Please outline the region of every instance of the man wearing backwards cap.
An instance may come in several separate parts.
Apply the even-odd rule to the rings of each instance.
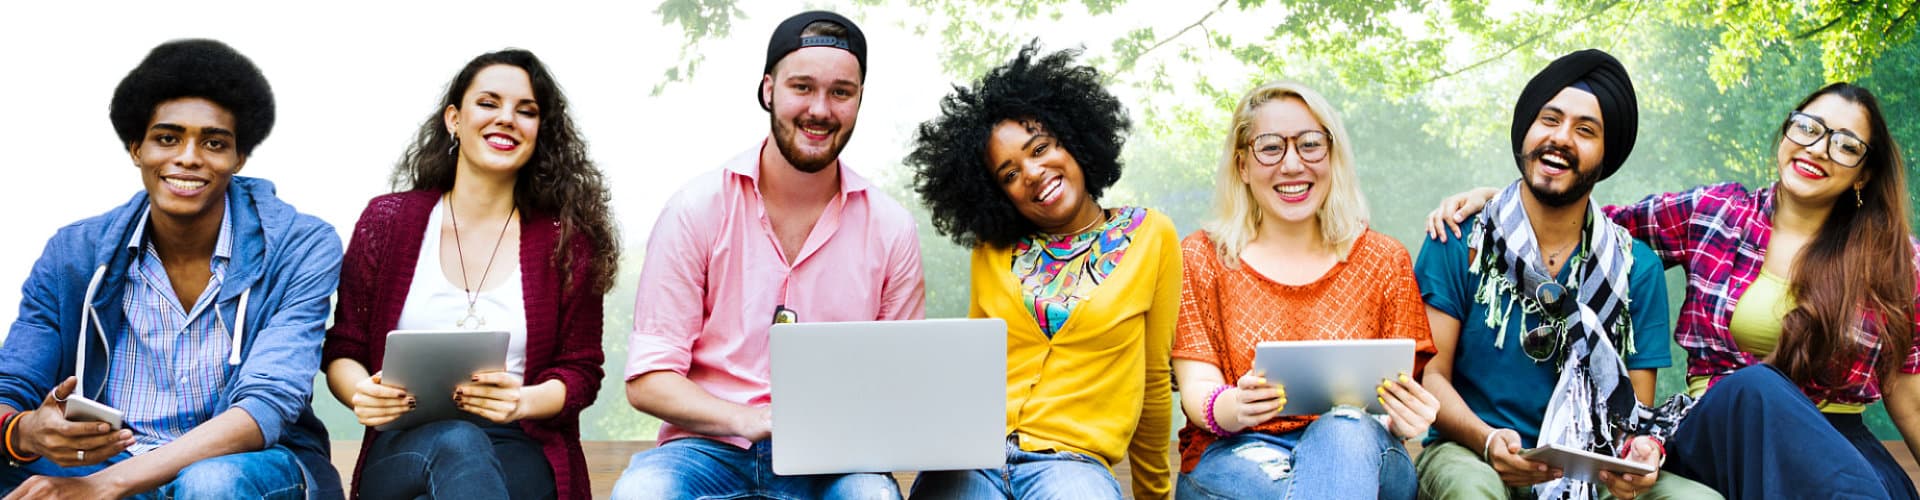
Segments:
[[[1691,402],[1682,395],[1652,410],[1656,368],[1670,366],[1668,309],[1661,260],[1602,214],[1590,195],[1594,185],[1618,171],[1632,150],[1637,128],[1637,106],[1631,81],[1621,63],[1603,51],[1588,49],[1557,59],[1527,83],[1514,109],[1510,140],[1522,178],[1500,190],[1468,227],[1466,238],[1428,240],[1414,265],[1439,353],[1426,367],[1425,385],[1441,400],[1441,411],[1416,465],[1423,498],[1674,498],[1718,498],[1712,491],[1675,475],[1601,473],[1599,485],[1564,477],[1561,469],[1517,455],[1524,449],[1552,444],[1615,456],[1657,468],[1663,458],[1660,444]]]
[[[854,127],[864,91],[866,42],[858,26],[840,15],[815,11],[788,18],[775,29],[755,98],[771,119],[770,136],[720,167],[685,184],[666,205],[653,226],[639,283],[626,372],[628,403],[663,420],[658,448],[636,454],[614,488],[615,498],[694,498],[752,496],[783,498],[900,498],[892,477],[876,474],[777,476],[771,473],[768,330],[772,323],[923,319],[924,288],[915,223],[904,208],[838,160]]]

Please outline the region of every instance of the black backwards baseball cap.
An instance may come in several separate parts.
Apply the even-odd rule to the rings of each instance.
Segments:
[[[867,45],[863,33],[858,26],[844,16],[828,11],[808,11],[793,16],[780,23],[774,31],[769,41],[763,75],[771,74],[777,62],[793,51],[809,47],[832,47],[847,51],[855,56],[860,66],[862,79],[866,76]],[[802,32],[808,25],[818,21],[827,21],[846,28],[847,34],[845,38],[829,36],[802,36]],[[754,90],[755,100],[766,110],[771,111],[770,104],[761,98],[759,81],[755,83]]]

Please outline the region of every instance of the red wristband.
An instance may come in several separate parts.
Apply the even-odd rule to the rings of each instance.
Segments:
[[[1660,462],[1663,464],[1666,457],[1666,452],[1664,449],[1664,443],[1659,439],[1651,436],[1641,435],[1636,435],[1628,438],[1619,451],[1619,458],[1627,458],[1631,453],[1633,444],[1636,440],[1645,439],[1654,441],[1656,448],[1659,453]]]

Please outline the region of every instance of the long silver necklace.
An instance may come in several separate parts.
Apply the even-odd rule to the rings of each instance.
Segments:
[[[485,326],[485,319],[479,315],[476,305],[479,292],[469,281],[465,263],[456,210],[451,200],[451,191],[446,196],[449,215],[452,221],[456,239],[456,250],[460,265],[467,306],[465,316],[456,323],[457,327],[465,329],[479,329]],[[484,285],[501,244],[504,240],[504,233],[517,213],[517,205],[510,212],[501,229],[483,272],[481,284]]]

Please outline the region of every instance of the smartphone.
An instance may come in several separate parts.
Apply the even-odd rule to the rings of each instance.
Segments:
[[[1594,483],[1599,481],[1598,471],[1607,471],[1616,473],[1647,474],[1653,473],[1656,469],[1647,465],[1580,449],[1562,446],[1557,444],[1546,444],[1539,447],[1523,450],[1519,455],[1528,460],[1545,463],[1561,469],[1567,477]]]
[[[68,420],[77,421],[103,422],[108,424],[115,430],[122,429],[123,412],[106,405],[78,395],[70,395],[65,402],[65,413]]]

